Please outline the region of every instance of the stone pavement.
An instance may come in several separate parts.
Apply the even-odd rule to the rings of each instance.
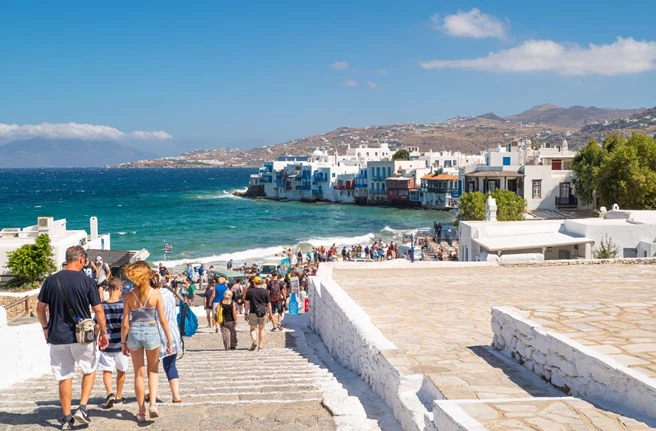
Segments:
[[[537,306],[530,306],[525,309],[530,312],[529,317],[546,328],[565,335],[590,348],[609,357],[626,366],[651,378],[656,377],[656,301],[632,302],[623,298],[618,298],[613,302],[552,304]]]
[[[277,430],[336,430],[335,422],[329,410],[322,405],[324,397],[321,390],[322,384],[333,379],[331,373],[320,364],[314,363],[293,350],[294,341],[289,332],[268,332],[264,351],[252,353],[246,349],[251,345],[244,327],[239,333],[238,351],[224,352],[219,335],[211,333],[206,328],[192,338],[186,340],[187,350],[183,358],[178,362],[181,379],[182,404],[171,404],[170,391],[164,373],[160,370],[160,418],[146,423],[150,430],[230,430],[234,431]],[[0,430],[31,430],[58,427],[61,411],[58,405],[57,386],[50,374],[40,378],[32,379],[0,392]],[[125,388],[126,403],[107,410],[100,407],[106,396],[101,377],[97,376],[89,407],[93,430],[123,430],[140,428],[135,419],[137,408],[133,390],[133,372],[129,370]],[[79,400],[79,375],[74,380],[74,406]]]
[[[613,413],[602,411],[585,401],[573,398],[568,399],[538,400],[525,400],[509,402],[493,402],[460,404],[461,408],[490,431],[578,431],[582,430],[599,431],[637,431],[651,429],[642,423]]]
[[[495,399],[563,396],[557,390],[517,364],[503,357],[490,347],[493,335],[490,325],[490,311],[493,306],[506,305],[542,313],[550,311],[549,307],[561,307],[564,313],[575,312],[568,317],[578,319],[570,332],[586,333],[587,325],[600,331],[606,316],[616,314],[603,328],[605,334],[595,334],[606,338],[612,330],[619,336],[608,340],[623,348],[621,354],[641,354],[638,366],[651,371],[653,363],[643,358],[652,357],[651,345],[656,337],[653,316],[656,305],[656,266],[610,264],[606,265],[522,266],[449,268],[437,266],[433,269],[348,269],[335,267],[332,278],[361,306],[385,337],[397,345],[399,351],[383,351],[384,356],[403,374],[422,374],[428,376],[446,399]],[[559,320],[558,312],[552,315],[535,315],[542,319],[552,317],[555,326]],[[617,309],[608,309],[601,315],[595,309],[607,307],[612,303]]]

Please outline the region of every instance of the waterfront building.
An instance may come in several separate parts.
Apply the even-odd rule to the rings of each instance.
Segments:
[[[463,192],[476,192],[489,193],[499,190],[509,190],[523,197],[527,202],[527,210],[585,209],[594,206],[581,204],[575,196],[576,175],[571,168],[571,162],[577,152],[570,151],[566,139],[559,145],[553,147],[545,143],[539,148],[534,148],[530,142],[514,140],[505,147],[500,146],[487,151],[484,156],[485,164],[460,167],[460,187]]]
[[[384,161],[371,162],[366,165],[369,172],[368,183],[369,184],[368,199],[368,203],[388,203],[388,195],[386,189],[386,180],[391,177],[396,176],[415,176],[417,169],[424,169],[427,171],[425,160],[397,161],[388,160]],[[415,183],[418,183],[417,179],[415,177]]]
[[[443,151],[433,152],[432,150],[424,153],[417,158],[419,160],[425,160],[428,167],[432,167],[436,171],[440,170],[444,173],[448,173],[454,175],[458,175],[459,168],[471,165],[483,165],[485,160],[483,154],[465,154],[458,151]]]
[[[610,211],[603,210],[598,218],[543,220],[530,220],[510,222],[498,222],[495,217],[496,205],[491,197],[486,208],[487,217],[486,221],[461,221],[459,228],[459,259],[463,261],[506,261],[591,259],[594,251],[602,241],[610,241],[618,250],[618,258],[648,257],[656,256],[656,211],[621,210],[616,206]]]
[[[421,202],[423,207],[433,209],[451,209],[456,208],[458,204],[457,200],[460,195],[458,184],[458,176],[447,173],[430,173],[421,177]]]

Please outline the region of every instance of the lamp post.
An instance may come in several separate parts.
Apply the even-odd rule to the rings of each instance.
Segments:
[[[415,259],[414,252],[414,234],[411,234],[411,249],[410,251],[411,261],[413,264]]]

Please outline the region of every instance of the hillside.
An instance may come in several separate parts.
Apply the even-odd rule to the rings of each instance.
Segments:
[[[610,121],[620,118],[634,115],[643,110],[639,109],[633,109],[629,110],[576,106],[565,108],[550,104],[546,104],[537,106],[518,114],[505,117],[506,120],[525,123],[539,123],[568,128],[578,129],[588,124],[599,122]]]
[[[152,154],[142,152],[128,146],[110,141],[56,140],[51,140],[40,138],[34,138],[29,140],[15,141],[0,146],[0,168],[51,167],[99,167],[152,158]]]
[[[389,144],[392,149],[400,147],[418,147],[420,151],[432,151],[448,150],[475,153],[506,143],[513,139],[534,138],[541,142],[560,143],[565,137],[573,149],[583,146],[590,138],[603,139],[604,132],[589,133],[580,131],[580,127],[571,127],[567,124],[600,124],[598,118],[608,118],[612,121],[640,114],[643,110],[630,110],[575,107],[561,108],[554,105],[541,105],[519,114],[502,118],[491,112],[478,116],[459,116],[440,122],[426,124],[412,123],[357,128],[343,127],[321,135],[310,136],[271,146],[247,150],[223,148],[193,151],[180,156],[151,160],[144,162],[124,164],[118,167],[149,167],[194,168],[232,166],[259,166],[264,160],[271,160],[283,155],[306,156],[317,149],[344,154],[348,146]],[[639,123],[630,123],[625,133],[638,129]]]

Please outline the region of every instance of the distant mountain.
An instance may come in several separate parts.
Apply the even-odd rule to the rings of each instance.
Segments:
[[[488,112],[490,113],[483,114],[476,117],[477,118],[490,120],[501,121],[505,121],[505,119],[501,117],[498,116],[492,112]]]
[[[154,154],[142,152],[131,147],[110,141],[58,140],[39,138],[34,138],[29,140],[15,141],[0,146],[0,168],[53,167],[101,167],[105,165],[112,166],[121,163],[153,158]]]
[[[591,107],[575,106],[568,108],[564,108],[551,104],[545,104],[537,106],[518,114],[505,117],[505,120],[516,122],[528,123],[545,124],[574,129],[578,129],[588,124],[613,120],[638,114],[645,109],[611,109]]]
[[[652,135],[656,134],[656,107],[650,109],[642,110],[638,113],[628,116],[624,116],[615,120],[609,121],[597,122],[584,126],[579,132],[580,135],[584,136],[588,139],[594,139],[598,141],[603,140],[603,137],[612,134],[620,134],[627,137],[632,131],[639,131],[643,133]]]

